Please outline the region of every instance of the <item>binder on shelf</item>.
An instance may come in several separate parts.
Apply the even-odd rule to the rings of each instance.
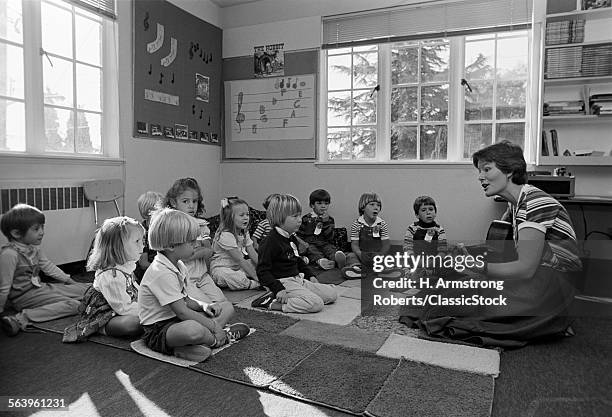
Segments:
[[[551,139],[553,154],[553,156],[559,156],[558,149],[558,137],[556,129],[551,129],[550,134],[551,132]]]
[[[549,156],[549,151],[547,141],[547,135],[545,130],[542,130],[541,145],[541,155],[544,156]]]

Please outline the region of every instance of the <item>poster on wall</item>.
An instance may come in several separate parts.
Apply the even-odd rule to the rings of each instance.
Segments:
[[[284,43],[274,44],[263,46],[258,46],[254,47],[254,74],[256,78],[265,77],[269,77],[284,76]]]
[[[195,99],[209,103],[209,77],[196,73],[195,76],[195,88],[196,94]]]

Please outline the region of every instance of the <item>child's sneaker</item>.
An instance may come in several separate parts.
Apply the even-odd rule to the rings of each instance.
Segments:
[[[252,301],[251,306],[255,308],[268,309],[272,303],[275,299],[275,298],[274,294],[270,291],[266,292],[266,293]]]
[[[234,323],[225,329],[227,335],[228,343],[232,343],[241,339],[247,336],[250,332],[249,326],[243,323]]]
[[[11,315],[9,316],[4,316],[0,318],[0,324],[4,332],[9,336],[14,336],[18,334],[22,329],[22,325],[15,315]]]
[[[334,256],[336,265],[337,265],[337,268],[340,269],[344,268],[346,264],[346,255],[341,251],[336,251]]]
[[[358,265],[353,265],[355,266],[349,266],[342,268],[342,276],[346,279],[360,279],[362,278],[361,269]]]
[[[334,268],[335,264],[335,262],[325,258],[322,258],[318,260],[317,263],[322,269],[327,270]]]

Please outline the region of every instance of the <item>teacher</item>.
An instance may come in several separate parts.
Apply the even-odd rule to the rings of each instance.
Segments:
[[[503,290],[487,288],[462,290],[456,289],[432,290],[441,297],[452,298],[476,295],[493,298],[505,298],[505,306],[484,305],[462,306],[425,306],[419,309],[407,308],[403,311],[400,321],[418,326],[433,337],[451,338],[486,346],[517,347],[539,338],[570,333],[568,311],[575,293],[568,273],[582,270],[574,229],[567,211],[557,200],[538,188],[527,184],[526,164],[521,147],[508,141],[504,141],[489,146],[474,153],[472,157],[473,163],[478,170],[478,179],[487,197],[500,196],[508,202],[508,207],[501,219],[512,223],[514,244],[517,256],[511,261],[500,263],[488,263],[478,279],[502,281]],[[474,278],[474,276],[453,278],[457,280]]]

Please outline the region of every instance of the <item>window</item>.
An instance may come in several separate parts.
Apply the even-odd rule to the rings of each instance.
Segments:
[[[487,15],[478,17],[485,21],[484,29],[473,15],[481,1],[465,0],[445,5],[364,13],[354,16],[324,19],[324,43],[321,55],[320,160],[335,162],[456,162],[469,161],[473,152],[484,146],[506,139],[521,145],[524,149],[529,146],[529,112],[527,108],[529,85],[531,35],[528,22],[516,27],[504,14],[515,16],[518,8],[522,17],[519,21],[527,21],[531,10],[529,0],[496,1],[510,9],[500,10],[492,24],[486,24]],[[429,25],[440,25],[441,37],[431,33]],[[405,33],[406,28],[415,27],[424,33]],[[449,23],[451,16],[455,16],[456,23]]]
[[[118,122],[109,116],[110,108],[117,108],[117,76],[114,21],[67,2],[59,0],[26,1],[0,0],[0,152],[16,152],[28,154],[63,154],[109,156],[118,156]]]

